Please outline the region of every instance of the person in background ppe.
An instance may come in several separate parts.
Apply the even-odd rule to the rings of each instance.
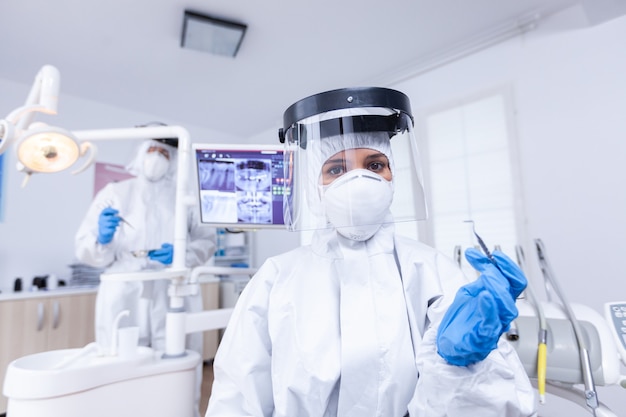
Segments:
[[[400,198],[411,203],[397,209],[404,218],[423,219],[426,214],[424,196],[419,173],[408,98],[398,91],[379,88],[337,89],[306,98],[287,109],[279,136],[286,144],[285,159],[286,183],[285,220],[290,230],[313,230],[311,243],[266,260],[242,292],[219,347],[214,363],[214,380],[206,416],[269,416],[278,417],[327,416],[435,417],[440,416],[511,417],[535,415],[534,391],[513,347],[500,337],[516,314],[515,299],[527,284],[523,273],[505,254],[495,252],[498,268],[477,250],[469,249],[466,257],[481,274],[478,280],[469,283],[455,262],[435,249],[396,233],[391,210],[395,183],[412,184],[414,196]]]
[[[79,261],[94,267],[105,268],[106,273],[158,270],[168,267],[173,261],[174,218],[176,194],[177,139],[146,140],[141,144],[135,157],[126,168],[135,178],[107,184],[95,197],[75,236],[75,254]],[[96,341],[105,354],[110,351],[115,318],[122,311],[127,310],[131,313],[120,321],[120,327],[139,326],[139,344],[160,351],[165,351],[165,324],[168,301],[167,289],[170,283],[169,278],[160,280],[116,282],[103,280],[99,286],[96,302]],[[188,232],[186,266],[192,268],[206,263],[215,252],[215,229],[201,225],[196,207],[190,207],[188,218]],[[186,347],[203,355],[202,333],[187,334]],[[192,312],[202,311],[202,300],[200,294],[185,298],[185,310]],[[202,371],[200,364],[198,385],[200,387]],[[136,257],[134,251],[149,251]]]

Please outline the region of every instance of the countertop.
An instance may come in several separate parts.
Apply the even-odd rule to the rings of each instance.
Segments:
[[[4,292],[0,293],[0,301],[18,300],[23,299],[52,297],[68,295],[96,293],[98,289],[98,286],[68,286],[66,287],[60,287],[54,290],[23,291],[17,292]]]
[[[60,287],[54,290],[23,291],[19,292],[4,292],[0,293],[0,301],[17,300],[21,299],[36,298],[52,297],[68,295],[96,293],[99,287],[97,286],[72,286]],[[199,281],[200,284],[219,283],[221,279],[208,275],[200,276]]]

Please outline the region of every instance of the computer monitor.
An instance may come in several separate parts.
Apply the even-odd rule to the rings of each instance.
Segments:
[[[282,145],[246,145],[224,144],[194,143],[192,147],[195,157],[198,187],[201,222],[219,227],[238,229],[284,228],[283,209],[284,181]]]

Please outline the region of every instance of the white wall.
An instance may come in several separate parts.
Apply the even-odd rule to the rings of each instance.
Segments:
[[[626,17],[589,27],[583,10],[578,6],[551,17],[532,32],[433,71],[392,86],[410,95],[413,112],[419,115],[427,110],[495,87],[508,86],[513,90],[528,235],[524,244],[527,258],[537,260],[530,243],[535,237],[543,240],[553,270],[569,301],[585,304],[602,313],[604,301],[626,300],[626,280],[621,262],[626,251],[626,131]],[[616,387],[600,387],[599,398],[621,415],[626,415],[626,390]],[[541,410],[545,416],[585,416],[590,414],[579,408],[551,398]],[[531,277],[535,288],[543,288],[538,273]]]

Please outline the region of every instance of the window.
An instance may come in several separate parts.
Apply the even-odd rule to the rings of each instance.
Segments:
[[[515,246],[520,242],[519,219],[523,218],[520,208],[520,191],[512,132],[512,111],[507,91],[498,91],[476,99],[469,100],[435,111],[427,113],[424,119],[427,176],[428,182],[426,187],[429,192],[429,220],[428,227],[430,244],[449,255],[455,257],[455,247],[460,245],[462,249],[477,245],[477,241],[472,232],[472,224],[465,221],[473,220],[476,231],[484,240],[491,251],[498,246],[511,257],[515,258]]]

